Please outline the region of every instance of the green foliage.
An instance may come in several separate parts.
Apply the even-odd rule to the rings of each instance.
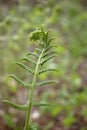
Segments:
[[[54,106],[51,112],[52,116],[55,117],[56,116],[61,112],[62,108],[61,106],[56,106],[55,108]]]
[[[31,84],[24,82],[16,76],[14,75],[10,75],[9,77],[13,78],[15,80],[23,86],[27,88],[30,88],[31,86]]]
[[[28,106],[26,105],[19,105],[7,100],[3,100],[3,102],[18,110],[28,110]]]
[[[11,128],[15,127],[14,126],[14,124],[12,120],[12,116],[8,114],[4,114],[4,118],[7,125]]]
[[[65,120],[64,118],[63,122],[66,127],[70,127],[72,124],[76,122],[76,118],[74,117],[73,117],[69,116],[71,117],[65,117]]]
[[[55,101],[56,106],[51,109],[51,111],[49,107],[41,107],[44,115],[49,112],[52,116],[56,118],[63,110],[66,114],[66,118],[62,119],[62,123],[67,117],[68,113],[71,113],[71,111],[76,112],[76,108],[80,110],[79,116],[81,113],[85,121],[86,119],[87,99],[86,97],[87,93],[86,86],[87,88],[86,77],[87,77],[86,73],[86,68],[87,46],[87,16],[86,5],[87,5],[85,0],[69,0],[65,1],[55,0],[49,0],[47,1],[39,0],[37,5],[31,6],[28,0],[21,2],[18,6],[7,7],[0,4],[0,96],[4,99],[8,98],[13,100],[16,92],[19,91],[19,84],[21,88],[22,87],[31,89],[30,81],[25,83],[29,78],[31,82],[34,71],[33,67],[35,67],[35,62],[38,58],[41,52],[40,48],[36,49],[38,45],[38,39],[42,40],[41,37],[42,36],[41,31],[37,29],[35,35],[35,31],[31,36],[31,40],[34,34],[36,42],[27,42],[26,40],[27,34],[31,32],[35,28],[44,23],[48,29],[48,27],[52,27],[52,35],[57,36],[55,40],[58,46],[53,48],[58,53],[58,57],[53,60],[47,63],[46,68],[41,68],[40,69],[37,74],[38,78],[38,82],[40,80],[51,79],[58,77],[58,84],[52,90],[52,87],[47,87],[48,91],[45,91],[42,86],[41,88],[37,86],[41,91],[44,91],[46,92],[37,96],[41,98],[47,102],[51,102],[52,105]],[[9,73],[13,73],[15,72],[17,76],[12,79],[5,79]],[[54,55],[53,50],[51,53],[51,47],[48,47],[49,52],[47,52],[42,56],[47,58],[47,55]],[[10,64],[15,61],[21,62],[22,66],[18,65],[17,67]],[[52,75],[50,69],[54,69],[55,65],[59,72],[52,71]],[[24,50],[29,51],[26,55]],[[84,125],[82,129],[87,129]],[[23,57],[20,59],[21,52]],[[51,46],[54,46],[54,40],[53,43]],[[33,61],[34,62],[30,61],[32,57]],[[35,50],[33,54],[33,52],[35,46]],[[28,69],[29,73],[26,73]],[[49,125],[47,128],[50,129]],[[49,37],[49,42],[51,39]],[[50,124],[50,121],[47,123]],[[19,100],[17,96],[17,100]],[[79,109],[81,106],[81,110]],[[5,108],[8,109],[8,107]],[[11,75],[14,76],[16,75]],[[43,66],[44,67],[44,63]],[[52,121],[53,124],[53,120]]]
[[[43,66],[43,64],[47,63],[48,61],[54,57],[54,55],[50,56],[48,55],[51,54],[49,55],[53,54],[48,52],[50,51],[48,50],[52,50],[51,52],[56,53],[53,51],[52,48],[53,46],[49,44],[53,44],[50,42],[54,39],[49,37],[49,31],[46,32],[42,26],[40,29],[37,29],[31,33],[30,32],[30,36],[29,34],[30,41],[37,42],[39,42],[39,48],[41,49],[36,49],[40,51],[37,51],[37,54],[33,53],[28,53],[25,58],[22,58],[22,60],[28,60],[31,64],[35,64],[35,68],[30,69],[30,68],[21,62],[16,62],[14,63],[18,65],[27,71],[28,72],[33,74],[33,78],[31,84],[28,83],[23,81],[17,77],[13,75],[9,76],[12,78],[22,85],[23,87],[30,88],[31,91],[29,95],[29,103],[24,105],[18,105],[14,103],[7,100],[3,100],[3,102],[7,104],[16,109],[21,110],[26,110],[27,112],[25,126],[25,128],[23,129],[28,130],[28,128],[33,130],[35,129],[31,127],[30,121],[31,111],[33,106],[51,106],[50,104],[43,102],[34,102],[33,98],[34,96],[34,89],[38,86],[42,86],[48,84],[58,82],[54,80],[46,81],[44,81],[40,83],[37,83],[37,78],[38,74],[39,74],[49,71],[54,71],[56,70],[57,72],[57,69],[53,68],[47,69],[46,70]],[[33,61],[32,57],[31,59],[27,58],[28,54],[30,57],[31,55],[35,56],[35,60],[37,61]],[[44,69],[42,69],[40,70],[39,66]]]

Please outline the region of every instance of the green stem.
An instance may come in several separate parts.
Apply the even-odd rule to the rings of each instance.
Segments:
[[[30,124],[30,120],[32,108],[33,97],[34,95],[34,90],[36,86],[36,77],[38,70],[39,64],[41,60],[44,50],[44,47],[39,57],[36,65],[35,72],[33,77],[32,86],[31,92],[29,93],[30,97],[29,95],[29,100],[28,105],[29,103],[28,108],[29,108],[26,115],[25,127],[24,130],[29,130]]]

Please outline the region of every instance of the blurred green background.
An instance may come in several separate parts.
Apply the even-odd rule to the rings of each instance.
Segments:
[[[14,73],[24,80],[30,81],[32,77],[27,74],[21,69],[13,64],[14,61],[17,61],[28,52],[28,50],[33,51],[36,45],[30,43],[28,38],[28,34],[36,28],[41,26],[43,24],[48,28],[52,29],[52,35],[57,38],[54,42],[57,46],[56,50],[58,55],[52,63],[47,65],[50,67],[54,67],[54,66],[58,68],[58,73],[54,72],[47,74],[41,75],[38,80],[51,79],[57,79],[58,83],[51,86],[47,86],[43,87],[37,89],[35,93],[35,98],[38,100],[44,100],[51,103],[56,106],[51,108],[46,107],[40,108],[33,108],[32,117],[33,122],[38,128],[38,130],[87,130],[87,1],[85,0],[0,0],[0,98],[5,99],[9,99],[17,103],[21,104],[26,102],[27,96],[27,90],[23,88],[13,80],[7,77],[8,75]],[[20,112],[0,102],[0,130],[19,130],[23,129],[25,118],[25,112]]]

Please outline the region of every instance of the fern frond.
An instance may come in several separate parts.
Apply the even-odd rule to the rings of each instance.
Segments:
[[[46,81],[39,83],[38,82],[36,86],[43,86],[44,85],[53,83],[57,83],[57,81],[53,80],[49,80],[51,81]]]
[[[43,28],[45,26],[41,26],[41,30],[44,38],[46,37],[46,33]]]
[[[51,51],[46,53],[41,57],[43,58],[47,56],[52,54],[56,54],[56,52],[55,51]]]
[[[44,73],[48,71],[57,71],[57,69],[51,68],[46,68],[46,69],[41,66],[42,65],[47,62],[54,57],[55,57],[55,51],[54,47],[58,47],[49,43],[51,43],[51,42],[54,38],[49,36],[49,29],[47,32],[42,26],[40,29],[36,29],[36,30],[30,33],[29,38],[30,40],[34,42],[38,42],[39,45],[37,45],[41,48],[36,48],[35,51],[35,53],[31,52],[27,53],[23,59],[22,57],[22,60],[26,60],[33,63],[34,65],[35,63],[34,69],[33,71],[32,67],[30,68],[26,65],[20,61],[18,62],[16,62],[14,63],[18,65],[33,75],[32,78],[31,84],[27,83],[23,81],[19,78],[14,75],[10,75],[10,77],[17,81],[18,83],[27,88],[31,88],[31,91],[29,91],[28,99],[28,103],[27,103],[24,105],[19,105],[7,100],[3,100],[3,102],[11,106],[16,109],[21,110],[25,110],[25,111],[27,110],[25,125],[24,129],[27,130],[38,130],[32,126],[31,123],[31,115],[32,107],[35,106],[50,106],[50,104],[49,103],[41,102],[33,102],[35,88],[39,86],[41,86],[53,83],[57,83],[57,81],[53,80],[39,82],[37,84],[37,78],[39,77],[36,77],[40,74]],[[42,68],[41,70],[39,69]],[[32,57],[33,56],[35,57]],[[34,59],[36,60],[33,60]]]
[[[21,60],[25,60],[33,63],[36,64],[36,62],[30,58],[23,57],[25,58],[21,58]]]
[[[3,102],[18,110],[24,110],[22,111],[28,110],[28,106],[26,105],[19,105],[7,100],[2,100]]]
[[[54,57],[55,57],[55,55],[51,55],[53,56],[50,56],[40,63],[42,65]]]
[[[44,73],[48,71],[59,71],[57,69],[53,68],[47,68],[49,69],[44,69],[39,71],[38,74],[40,74]]]
[[[40,54],[42,51],[42,50],[38,48],[36,48],[36,52],[37,50]]]
[[[29,52],[25,55],[31,55],[36,57],[36,58],[40,57],[36,54],[31,52]]]
[[[24,82],[16,76],[15,75],[11,75],[8,77],[10,77],[17,81],[18,83],[27,88],[31,87],[32,85],[28,83]]]
[[[50,45],[45,49],[45,53],[46,52],[51,49],[56,47],[58,46]]]
[[[33,105],[34,106],[38,107],[41,106],[51,106],[51,104],[44,102],[34,102]]]
[[[34,71],[22,63],[20,62],[16,62],[14,63],[20,66],[26,70],[30,73],[34,74]]]
[[[48,40],[48,44],[53,40],[56,38],[54,37],[53,37]]]

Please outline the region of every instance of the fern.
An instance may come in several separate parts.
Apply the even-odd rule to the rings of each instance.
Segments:
[[[38,57],[38,55],[34,53],[30,52],[28,52],[27,55],[31,55],[36,57],[37,59]]]
[[[32,87],[31,84],[24,82],[16,76],[14,75],[10,75],[9,77],[13,78],[15,80],[20,84],[25,87],[28,88]]]
[[[31,111],[33,106],[50,106],[50,104],[49,103],[41,102],[37,103],[39,102],[34,102],[34,92],[36,87],[42,86],[47,84],[56,83],[58,82],[54,80],[51,80],[45,81],[38,83],[37,82],[37,76],[43,73],[50,71],[57,71],[57,69],[53,68],[45,68],[43,65],[48,62],[55,57],[56,52],[54,51],[54,47],[57,47],[51,43],[54,38],[50,38],[49,34],[49,30],[47,31],[46,32],[42,26],[40,29],[37,29],[31,33],[30,33],[29,37],[31,42],[32,41],[39,43],[39,48],[36,48],[36,53],[34,52],[29,52],[25,55],[26,56],[20,59],[22,60],[19,62],[15,62],[15,64],[16,64],[24,69],[28,72],[32,74],[33,76],[31,83],[32,84],[26,83],[28,82],[23,81],[16,76],[14,75],[9,76],[18,82],[21,86],[31,90],[30,92],[29,90],[29,96],[28,103],[27,103],[24,105],[19,105],[14,103],[7,100],[3,100],[3,102],[15,108],[15,109],[22,110],[26,111],[26,118],[24,130],[29,130],[33,129],[31,126],[30,118],[31,116]],[[32,64],[34,64],[35,68],[31,68],[28,66],[27,66],[23,63],[21,62],[24,60],[25,60]]]
[[[38,70],[38,74],[40,74],[50,71],[59,71],[57,69],[53,68],[49,68],[47,69],[43,69],[39,71]]]

